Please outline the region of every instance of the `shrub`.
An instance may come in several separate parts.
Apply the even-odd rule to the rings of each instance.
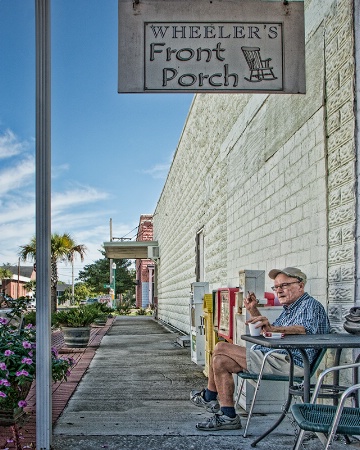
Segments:
[[[116,310],[119,315],[129,315],[131,312],[131,303],[126,301],[124,302],[123,302],[116,307]]]
[[[24,329],[19,330],[18,323],[21,317],[26,310],[26,302],[13,300],[9,305],[11,309],[6,318],[0,317],[0,407],[14,409],[18,407],[22,408],[26,406],[25,400],[27,393],[26,386],[29,386],[35,377],[36,371],[36,328],[31,324],[27,324]],[[68,371],[75,362],[70,358],[59,358],[56,349],[51,350],[52,376],[54,381],[59,381],[66,380],[70,372]]]
[[[93,305],[80,305],[79,307],[73,308],[66,310],[58,311],[52,315],[52,321],[53,325],[61,327],[86,327],[92,324],[99,315],[99,309],[93,307]]]

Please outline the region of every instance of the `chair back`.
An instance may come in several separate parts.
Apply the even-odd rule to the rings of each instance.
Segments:
[[[258,47],[241,47],[241,48],[250,70],[254,70],[261,69],[262,65],[260,55],[260,48]]]

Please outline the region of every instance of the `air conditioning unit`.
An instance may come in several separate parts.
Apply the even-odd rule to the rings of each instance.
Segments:
[[[151,259],[155,260],[160,258],[159,249],[159,247],[157,246],[148,246],[148,258]]]

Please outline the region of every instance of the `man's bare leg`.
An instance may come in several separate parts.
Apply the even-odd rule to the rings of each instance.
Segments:
[[[208,376],[208,389],[212,391],[218,392],[219,401],[221,406],[234,406],[234,402],[233,398],[234,394],[234,386],[233,373],[236,373],[246,369],[246,349],[247,348],[225,342],[219,342],[215,347],[213,354]]]

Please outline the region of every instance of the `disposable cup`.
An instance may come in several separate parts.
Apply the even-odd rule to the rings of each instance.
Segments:
[[[255,323],[248,323],[251,336],[260,336],[261,332],[262,331],[261,326],[257,328],[255,327],[259,325],[261,325],[261,321],[259,321]]]

